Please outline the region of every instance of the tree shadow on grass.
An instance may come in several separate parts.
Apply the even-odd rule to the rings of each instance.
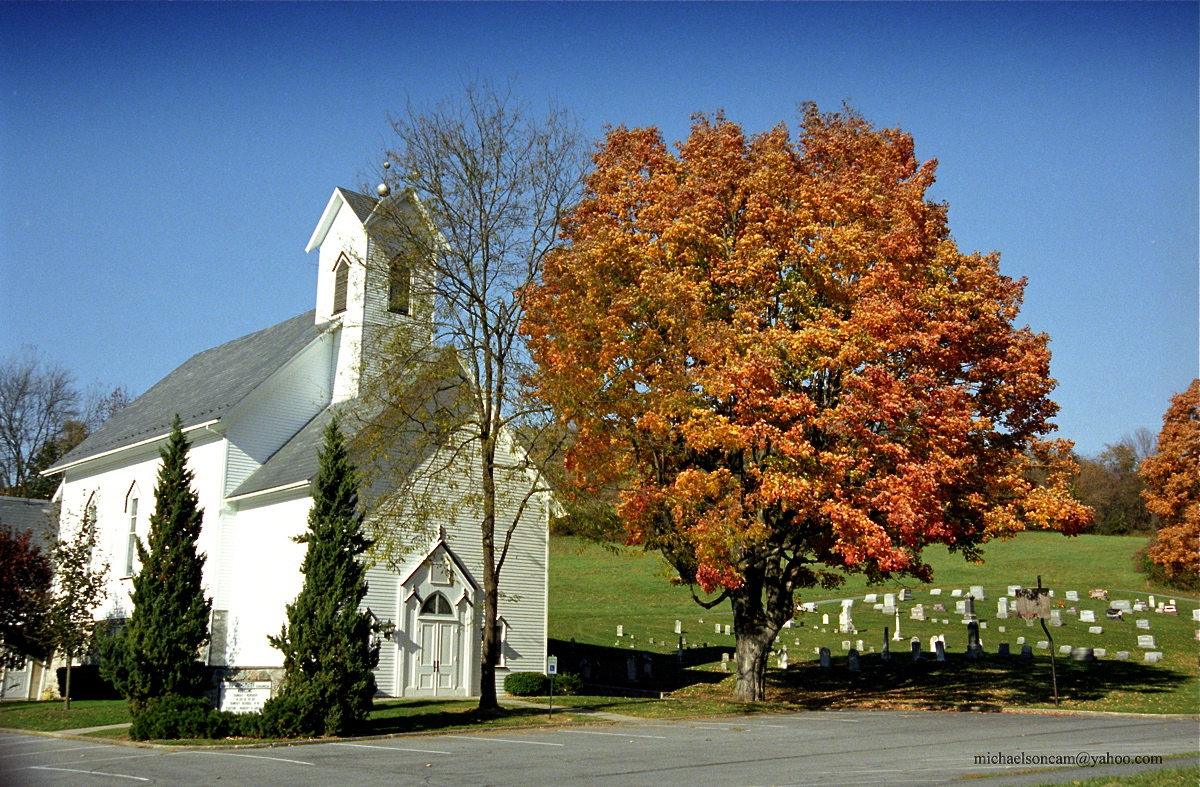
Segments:
[[[475,728],[487,726],[511,726],[520,725],[525,717],[545,717],[545,711],[535,708],[505,708],[499,713],[485,713],[479,711],[474,701],[468,701],[453,703],[442,700],[422,701],[418,700],[379,704],[371,715],[364,734],[375,735],[432,731],[453,728]]]
[[[1031,660],[990,656],[972,661],[961,654],[948,655],[945,663],[932,660],[913,661],[906,654],[885,662],[875,653],[861,657],[861,671],[849,672],[846,658],[834,658],[830,669],[808,664],[768,674],[768,699],[814,709],[845,707],[897,707],[927,709],[998,710],[1004,707],[1023,707],[1053,703],[1051,664],[1046,656]],[[1059,659],[1056,663],[1059,698],[1063,705],[1093,704],[1117,692],[1131,692],[1152,697],[1170,695],[1192,676],[1160,666],[1149,666],[1137,662],[1109,660],[1086,662]]]

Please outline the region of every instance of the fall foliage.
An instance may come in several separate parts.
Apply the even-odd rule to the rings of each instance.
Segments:
[[[937,162],[917,162],[912,137],[899,130],[874,128],[854,112],[824,113],[807,104],[794,142],[783,124],[753,137],[722,116],[696,116],[689,137],[672,154],[656,129],[611,129],[596,154],[585,197],[564,225],[564,247],[547,261],[542,285],[528,293],[525,327],[539,370],[532,382],[577,433],[567,463],[584,487],[623,486],[618,510],[631,542],[662,551],[686,582],[731,599],[737,638],[738,697],[761,699],[767,651],[804,587],[837,585],[843,571],[930,579],[922,548],[940,542],[976,560],[983,542],[1033,526],[1078,532],[1092,517],[1065,489],[1074,469],[1068,441],[1044,441],[1054,412],[1046,335],[1014,327],[1025,284],[999,274],[998,255],[960,254],[949,234],[946,206],[926,199]]]
[[[1155,540],[1148,550],[1149,559],[1163,568],[1169,578],[1176,581],[1191,579],[1193,583],[1200,575],[1200,379],[1195,379],[1186,391],[1174,396],[1163,418],[1163,427],[1158,438],[1157,453],[1142,462],[1139,472],[1147,488],[1143,493],[1147,508],[1163,522]]]

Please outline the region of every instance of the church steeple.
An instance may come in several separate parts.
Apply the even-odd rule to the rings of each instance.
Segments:
[[[340,188],[334,191],[305,250],[319,249],[316,314],[316,323],[338,333],[333,376],[333,399],[335,403],[360,396],[362,371],[377,365],[381,347],[398,329],[427,331],[430,311],[417,286],[426,276],[427,266],[404,249],[403,234],[395,229],[395,215],[418,220],[420,214],[410,193],[378,199]]]

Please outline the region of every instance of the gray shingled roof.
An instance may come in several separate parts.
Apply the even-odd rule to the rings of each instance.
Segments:
[[[58,514],[58,506],[47,500],[0,496],[0,527],[7,528],[16,533],[32,531],[34,535],[34,543],[45,548],[49,548],[57,534]]]
[[[62,467],[117,448],[168,433],[175,415],[179,414],[184,428],[220,418],[319,336],[313,310],[279,324],[195,355],[110,419],[51,468],[50,473]]]
[[[413,370],[413,379],[392,404],[381,412],[382,404],[354,400],[324,409],[234,490],[228,497],[234,498],[311,481],[317,474],[324,432],[336,408],[340,415],[341,430],[349,437],[351,458],[364,474],[375,479],[403,477],[431,455],[444,435],[464,422],[468,403],[461,398],[461,387],[467,383],[451,352],[442,352],[439,357],[418,365]],[[368,421],[389,432],[395,447],[386,457],[372,456],[355,438]],[[389,491],[389,482],[376,481],[373,489],[360,489],[360,496],[367,500]]]
[[[359,220],[365,225],[378,201],[377,199],[351,191],[345,188],[339,188],[343,195],[346,202],[351,208]]]

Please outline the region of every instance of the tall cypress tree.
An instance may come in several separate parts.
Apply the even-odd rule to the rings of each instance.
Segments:
[[[372,670],[378,663],[379,646],[370,643],[374,626],[369,613],[357,610],[366,593],[365,568],[359,558],[373,543],[362,532],[363,515],[358,511],[358,475],[335,417],[325,431],[318,472],[313,484],[313,503],[306,532],[294,539],[308,546],[301,570],[306,580],[294,602],[286,606],[287,622],[278,637],[267,637],[272,645],[283,652],[285,675],[280,695],[270,701],[263,715],[275,718],[281,734],[341,736],[361,727],[370,711],[376,687]]]
[[[141,712],[149,700],[163,696],[201,697],[205,688],[204,666],[197,658],[201,647],[207,642],[211,601],[203,596],[202,575],[205,557],[196,551],[203,515],[192,487],[193,473],[186,468],[188,445],[177,414],[167,443],[161,451],[162,465],[159,471],[147,544],[136,542],[141,568],[133,578],[133,610],[126,631],[102,645],[103,670],[108,680],[127,697],[135,715]]]

